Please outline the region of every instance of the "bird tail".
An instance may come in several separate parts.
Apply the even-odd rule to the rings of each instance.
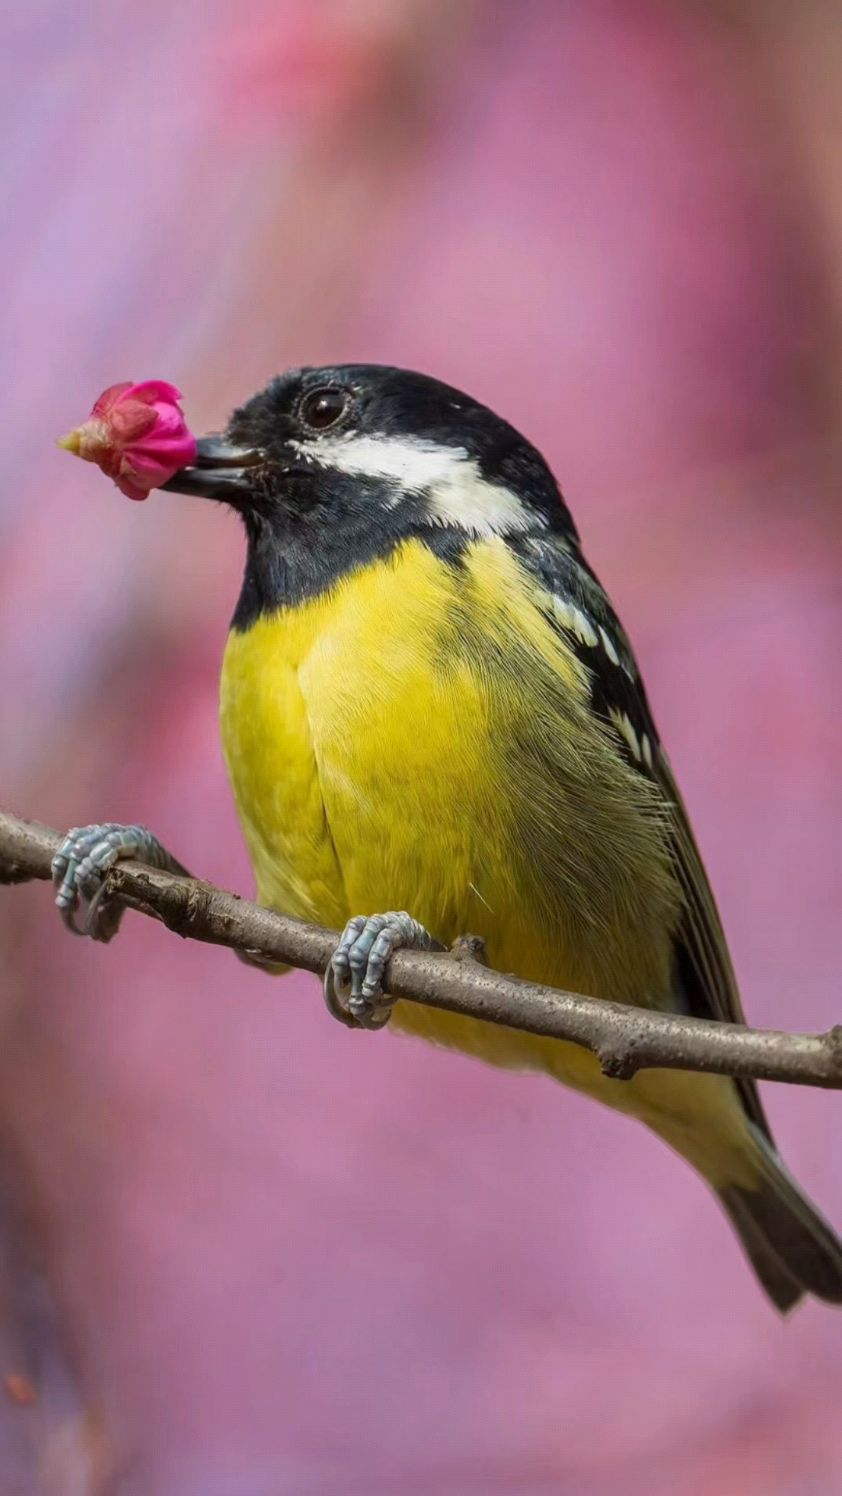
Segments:
[[[755,1160],[760,1173],[756,1187],[731,1185],[719,1188],[720,1198],[762,1286],[776,1307],[785,1314],[807,1293],[832,1303],[842,1304],[842,1241],[819,1213],[783,1165],[772,1144],[750,1123],[756,1149]]]

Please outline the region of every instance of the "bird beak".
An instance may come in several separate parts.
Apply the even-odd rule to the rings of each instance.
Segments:
[[[265,462],[265,454],[257,449],[235,446],[218,436],[208,436],[198,440],[196,458],[194,463],[179,470],[174,476],[161,486],[164,490],[226,501],[233,504],[251,494],[256,469]]]

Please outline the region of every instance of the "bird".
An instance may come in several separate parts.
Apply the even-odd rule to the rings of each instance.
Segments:
[[[261,902],[271,909],[343,931],[324,981],[329,1010],[352,1027],[409,1033],[503,1067],[544,1073],[641,1121],[688,1161],[716,1193],[770,1302],[785,1314],[806,1294],[842,1304],[842,1242],[797,1185],[778,1155],[756,1086],[751,1080],[659,1068],[618,1080],[602,1073],[597,1057],[579,1046],[390,997],[382,988],[388,959],[397,948],[444,949],[468,931],[482,939],[490,966],[535,982],[659,1010],[742,1024],[741,1001],[719,914],[628,637],[590,564],[558,482],[535,446],[487,406],[431,376],[382,364],[290,368],[234,412],[224,432],[200,439],[195,459],[162,487],[223,502],[243,521],[247,559],[222,663],[220,720],[224,755]],[[107,868],[126,855],[185,872],[149,829],[108,823],[70,831],[52,867],[60,911],[72,928],[80,902],[100,900]],[[102,939],[114,934],[120,913],[102,902],[83,929]]]

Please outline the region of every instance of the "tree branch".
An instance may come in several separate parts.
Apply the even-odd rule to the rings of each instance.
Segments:
[[[673,1068],[842,1089],[842,1025],[824,1034],[791,1034],[662,1013],[547,988],[489,970],[473,958],[469,939],[450,954],[397,952],[388,965],[388,991],[395,997],[584,1046],[596,1055],[605,1074],[625,1080],[644,1068]],[[161,922],[180,936],[212,943],[323,974],[338,941],[338,933],[277,914],[198,880],[180,877],[125,860],[108,873],[108,895]],[[50,862],[62,839],[50,828],[0,812],[0,884],[50,878]]]

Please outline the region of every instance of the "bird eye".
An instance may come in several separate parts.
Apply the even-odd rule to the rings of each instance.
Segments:
[[[345,413],[349,402],[347,393],[341,389],[325,387],[309,392],[302,401],[300,409],[301,418],[307,425],[316,430],[322,431],[336,424]]]

